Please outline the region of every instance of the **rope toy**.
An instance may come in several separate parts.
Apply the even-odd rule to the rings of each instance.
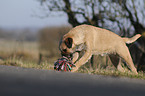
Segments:
[[[69,71],[69,73],[72,69],[72,67],[75,67],[75,63],[74,65],[71,59],[72,58],[68,58],[64,56],[63,57],[57,60],[54,64],[54,70],[61,71]]]

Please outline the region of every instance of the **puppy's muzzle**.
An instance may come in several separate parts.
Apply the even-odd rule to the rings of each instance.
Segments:
[[[72,58],[73,57],[73,53],[68,53],[64,51],[63,52],[62,50],[61,55],[69,58],[71,57]]]

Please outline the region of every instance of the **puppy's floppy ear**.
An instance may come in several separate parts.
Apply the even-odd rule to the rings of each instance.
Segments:
[[[66,45],[68,48],[72,48],[73,39],[69,37],[64,41]]]

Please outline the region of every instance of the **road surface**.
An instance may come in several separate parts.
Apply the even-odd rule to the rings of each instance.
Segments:
[[[46,70],[30,69],[17,67],[0,65],[0,96],[145,96],[145,80],[134,79],[117,77],[106,76],[98,75],[91,75],[79,73],[62,72],[58,72],[51,70]]]

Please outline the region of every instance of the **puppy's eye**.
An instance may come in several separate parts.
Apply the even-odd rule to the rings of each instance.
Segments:
[[[63,49],[64,52],[68,51],[66,50],[68,49]]]

